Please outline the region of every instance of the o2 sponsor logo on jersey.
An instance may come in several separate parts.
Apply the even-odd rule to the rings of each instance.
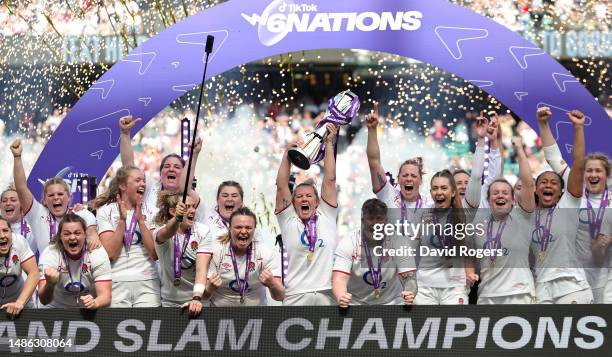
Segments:
[[[232,268],[232,265],[229,263],[222,263],[221,266],[222,269],[227,272],[228,270],[229,272]]]
[[[363,274],[362,278],[365,283],[371,286],[373,286],[373,281],[371,272],[368,270]],[[387,282],[385,281],[381,281],[380,289],[385,289],[387,284]]]
[[[233,279],[229,284],[230,289],[235,292],[239,294],[240,293],[239,286],[241,286],[245,283],[244,279],[240,279],[240,285],[237,284],[237,280]],[[250,292],[251,290],[251,289],[247,282],[246,292]]]
[[[304,247],[309,248],[309,244],[308,239],[306,233],[306,231],[303,231],[301,235],[301,242]],[[321,248],[325,247],[325,242],[320,238],[318,238],[316,244],[315,242],[315,247]]]
[[[290,32],[313,32],[317,31],[328,32],[347,32],[360,31],[364,32],[379,31],[411,31],[418,30],[421,26],[422,13],[418,11],[377,12],[369,11],[359,13],[355,12],[318,12],[318,4],[297,3],[293,0],[274,0],[259,14],[254,13],[250,15],[244,13],[240,14],[251,26],[257,26],[259,41],[266,46],[271,46],[279,42]]]
[[[18,279],[17,275],[11,274],[7,275],[6,275],[0,278],[0,287],[5,288],[9,287],[16,283]]]
[[[540,239],[544,239],[544,228],[545,227],[541,226],[536,229],[532,231],[532,235],[531,239],[532,243],[540,244],[543,243]],[[548,242],[550,243],[555,242],[557,238],[549,232]]]
[[[487,250],[502,249],[502,256],[508,256],[509,254],[509,249],[500,245],[500,247],[498,248],[493,246],[493,242],[485,241],[483,244],[483,249]]]

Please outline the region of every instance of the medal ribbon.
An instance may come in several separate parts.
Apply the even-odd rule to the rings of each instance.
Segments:
[[[240,297],[243,297],[248,287],[249,265],[250,267],[252,252],[252,248],[253,244],[252,243],[247,247],[246,258],[246,267],[245,272],[244,283],[243,285],[241,281],[239,275],[239,271],[235,253],[230,241],[230,246],[229,248],[232,261],[233,268],[235,275],[237,285],[238,283]]]
[[[492,234],[494,218],[491,216],[487,226],[487,238],[486,245],[488,249],[497,249],[501,248],[501,237],[505,228],[508,216],[504,217],[504,218],[500,223],[497,229],[494,239]],[[495,254],[491,254],[490,260],[494,263],[497,257]]]
[[[182,250],[179,246],[179,241],[178,232],[173,238],[174,254],[173,259],[173,263],[174,275],[175,279],[180,279],[182,274],[181,265],[181,259],[184,253],[191,236],[191,228],[185,231],[182,247]]]
[[[20,227],[21,236],[26,237],[29,232],[29,230],[27,222],[24,217],[21,218]]]
[[[129,251],[129,247],[130,248],[132,243],[132,239],[134,234],[137,222],[137,213],[135,209],[129,225],[127,228],[124,233],[124,244],[126,251]]]
[[[552,217],[555,207],[547,209],[545,226],[543,228],[543,236],[540,236],[539,232],[540,224],[540,212],[537,213],[535,218],[536,228],[536,234],[538,238],[540,244],[540,248],[541,252],[545,252],[549,243],[550,237],[550,233],[552,221]]]
[[[374,270],[373,265],[373,259],[367,243],[365,238],[362,236],[362,246],[365,251],[366,258],[368,266],[368,269],[372,277],[373,285],[374,289],[379,289],[381,285],[382,268],[381,265],[382,259],[383,258],[379,257],[376,270]]]
[[[401,200],[401,217],[402,221],[404,221],[408,220],[408,209],[407,204],[403,198]],[[419,194],[414,208],[414,212],[422,206],[422,199],[420,194]]]
[[[317,215],[315,214],[306,222],[304,222],[305,226],[306,234],[308,239],[309,251],[314,253],[317,240],[316,225],[317,219]]]
[[[609,203],[608,198],[608,191],[606,187],[600,201],[600,205],[596,213],[595,212],[590,202],[589,197],[589,192],[586,190],[587,209],[589,229],[591,239],[596,239],[598,234],[599,234],[605,210]]]

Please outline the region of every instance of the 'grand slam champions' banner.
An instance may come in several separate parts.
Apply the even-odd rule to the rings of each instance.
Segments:
[[[352,307],[345,312],[336,307],[212,308],[204,310],[199,319],[189,319],[177,309],[105,309],[95,312],[75,309],[67,310],[25,310],[17,321],[8,321],[4,316],[0,317],[0,355],[7,356],[14,354],[41,355],[63,355],[67,352],[83,353],[89,356],[105,356],[123,354],[138,356],[254,355],[279,356],[294,354],[325,356],[374,356],[378,355],[415,356],[439,356],[448,355],[477,356],[578,356],[582,354],[592,357],[610,355],[612,309],[596,305],[502,306],[471,306],[412,307],[394,306]]]
[[[40,197],[43,181],[50,177],[60,176],[68,180],[81,174],[102,177],[119,152],[119,118],[128,114],[145,119],[137,127],[138,131],[154,116],[175,99],[198,86],[202,74],[206,36],[210,34],[216,36],[214,50],[210,57],[209,75],[214,76],[244,63],[287,52],[316,49],[341,48],[362,49],[392,53],[416,59],[439,67],[465,79],[489,93],[534,127],[536,107],[546,105],[553,109],[552,130],[567,160],[571,161],[572,126],[565,113],[576,108],[586,114],[587,151],[602,151],[612,155],[612,150],[605,137],[612,131],[612,124],[603,109],[577,79],[544,51],[515,33],[490,19],[443,0],[414,1],[404,0],[313,0],[309,1],[287,0],[262,1],[232,0],[196,14],[154,36],[119,61],[94,84],[76,104],[48,142],[29,176],[28,184],[35,196]]]

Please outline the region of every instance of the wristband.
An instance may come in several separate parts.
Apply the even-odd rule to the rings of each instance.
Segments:
[[[202,301],[202,297],[200,296],[193,296],[191,300],[193,301],[197,301],[201,302]]]

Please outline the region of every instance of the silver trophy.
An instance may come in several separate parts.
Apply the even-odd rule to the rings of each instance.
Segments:
[[[356,94],[348,90],[339,93],[329,100],[328,107],[323,119],[316,130],[307,134],[305,140],[305,144],[301,147],[291,148],[288,152],[288,157],[291,163],[301,169],[306,170],[313,164],[322,160],[325,155],[325,148],[324,141],[328,133],[326,126],[327,123],[332,123],[338,125],[344,125],[349,124],[358,111],[360,104],[359,99]]]

